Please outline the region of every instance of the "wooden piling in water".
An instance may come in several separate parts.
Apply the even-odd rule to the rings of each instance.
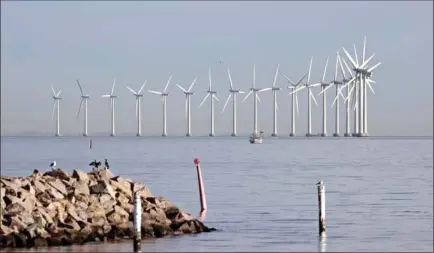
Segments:
[[[321,181],[317,183],[318,200],[319,210],[319,235],[321,236],[325,236],[326,231],[325,218],[325,205],[326,201],[325,196],[325,187],[322,180]]]
[[[141,212],[142,214],[141,199],[139,194],[137,190],[134,194],[134,211],[133,215],[134,221],[134,231],[133,246],[134,252],[141,252]]]
[[[206,199],[203,182],[201,173],[200,164],[199,166],[200,161],[199,158],[195,158],[194,161],[197,171],[198,182],[200,199],[201,206],[200,217],[199,217],[202,221],[205,218],[207,210],[207,204]]]

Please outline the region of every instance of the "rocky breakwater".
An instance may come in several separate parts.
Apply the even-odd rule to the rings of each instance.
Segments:
[[[14,177],[0,176],[1,204],[0,248],[13,247],[35,247],[80,244],[92,241],[110,241],[133,238],[133,192],[141,189],[140,193],[143,209],[141,226],[142,238],[163,237],[163,236],[205,232],[216,230],[206,226],[200,221],[175,206],[167,200],[161,197],[154,197],[146,186],[141,183],[136,183],[128,179],[113,175],[110,171],[105,169],[97,172],[86,173],[79,170],[74,170],[72,175],[61,169],[57,169],[42,174],[35,170],[30,177]]]

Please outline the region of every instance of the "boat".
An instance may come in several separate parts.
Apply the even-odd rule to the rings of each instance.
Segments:
[[[255,132],[250,136],[249,141],[252,144],[261,144],[263,140],[263,133],[261,130],[260,134],[255,133]]]

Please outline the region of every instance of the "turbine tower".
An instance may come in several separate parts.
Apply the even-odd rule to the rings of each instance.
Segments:
[[[171,94],[166,92],[166,91],[172,78],[172,75],[170,75],[170,76],[163,91],[163,92],[154,91],[152,90],[148,90],[148,92],[156,94],[161,96],[163,103],[163,123],[162,136],[165,137],[167,136],[166,117],[166,107],[167,97]]]
[[[191,98],[189,97],[195,93],[191,91],[191,90],[195,83],[197,79],[197,76],[193,81],[188,90],[186,90],[181,86],[178,84],[176,84],[184,93],[186,97],[185,102],[185,116],[187,123],[187,129],[186,136],[191,136],[191,115],[190,104]]]
[[[254,121],[253,134],[258,134],[257,121],[257,101],[260,101],[258,94],[259,93],[265,91],[271,90],[273,88],[262,88],[264,89],[256,88],[255,85],[255,62],[253,65],[253,79],[252,86],[250,89],[250,90],[242,101],[241,103],[243,103],[253,92],[254,96],[254,100],[253,98],[254,104],[253,102],[254,112]]]
[[[236,97],[238,93],[243,94],[246,92],[239,90],[241,89],[234,89],[230,72],[229,68],[227,68],[227,71],[230,83],[229,81],[230,86],[229,93],[229,94],[222,110],[222,115],[228,103],[230,98],[232,97],[233,109],[233,130],[231,136],[235,137],[237,133],[236,108]]]
[[[277,135],[277,112],[278,108],[277,103],[277,91],[281,90],[281,88],[277,87],[275,87],[279,70],[280,64],[278,64],[277,67],[276,72],[274,77],[274,81],[271,90],[272,90],[274,103],[273,108],[273,132],[271,136],[274,137],[278,136]]]
[[[373,90],[370,84],[374,82],[369,78],[374,70],[382,63],[380,62],[373,66],[367,69],[367,65],[371,59],[375,56],[375,53],[370,56],[367,60],[365,60],[366,44],[366,35],[364,38],[363,52],[362,57],[362,61],[359,65],[359,62],[355,44],[353,44],[354,50],[355,58],[354,60],[344,47],[341,47],[353,66],[353,70],[356,72],[356,82],[352,89],[356,88],[355,89],[355,99],[357,100],[354,106],[355,112],[356,126],[357,128],[354,134],[359,137],[363,137],[368,135],[366,130],[367,126],[366,122],[367,120],[366,104],[367,102],[367,85],[373,93]]]
[[[58,93],[55,92],[53,85],[51,85],[53,96],[52,98],[54,99],[53,103],[52,120],[54,119],[54,114],[56,109],[57,114],[56,121],[56,127],[55,136],[60,136],[60,101],[62,98],[60,97],[61,91],[60,89]]]
[[[326,125],[327,127],[326,121],[327,117],[326,104],[326,92],[325,92],[328,87],[331,87],[331,83],[329,82],[325,82],[325,77],[327,69],[329,58],[330,57],[327,57],[325,66],[322,78],[320,83],[313,84],[316,85],[321,86],[321,90],[320,95],[322,92],[323,98],[323,104],[322,123],[322,131],[321,136],[323,137],[327,136],[327,132]]]
[[[111,131],[110,136],[115,136],[115,99],[119,96],[113,95],[115,84],[116,79],[114,79],[112,86],[111,93],[106,95],[102,95],[102,98],[108,98],[110,99],[111,113]]]
[[[296,132],[295,118],[295,110],[297,110],[297,116],[299,116],[298,101],[298,93],[290,93],[292,97],[291,116],[291,131],[289,135],[290,136],[292,137],[295,136]],[[295,85],[286,75],[285,77],[290,84],[290,86],[288,86],[288,89],[297,89],[297,88],[305,77],[307,76],[307,72]]]
[[[77,78],[77,83],[81,93],[81,99],[78,112],[77,114],[77,118],[78,118],[84,101],[84,125],[83,136],[88,136],[88,99],[90,99],[90,94],[85,94],[81,85],[78,79]]]
[[[136,110],[135,110],[137,121],[137,131],[136,136],[141,136],[141,103],[140,99],[143,99],[144,95],[142,92],[147,82],[147,80],[145,80],[145,81],[141,87],[138,92],[137,92],[131,88],[127,85],[126,84],[126,88],[132,92],[135,97],[136,101]]]
[[[209,90],[207,91],[207,95],[205,96],[203,100],[199,106],[199,108],[203,105],[207,98],[211,95],[211,115],[210,128],[210,132],[209,136],[215,136],[214,127],[214,99],[218,101],[220,100],[216,97],[217,91],[213,91],[212,89],[211,74],[211,69],[209,66]]]
[[[313,58],[314,57],[311,57],[310,62],[308,74],[307,82],[302,86],[296,89],[292,92],[290,94],[296,93],[305,88],[307,88],[308,92],[308,118],[307,131],[306,136],[308,137],[312,136],[311,129],[311,99],[312,101],[312,98],[316,105],[318,105],[316,100],[311,90],[311,88],[318,86],[320,84],[310,84],[310,76]]]

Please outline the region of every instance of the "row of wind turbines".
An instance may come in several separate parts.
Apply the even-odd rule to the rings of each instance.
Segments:
[[[318,104],[311,89],[321,86],[321,92],[317,95],[322,95],[322,131],[321,136],[327,136],[326,122],[327,118],[326,91],[334,85],[336,90],[334,99],[332,104],[335,108],[335,128],[333,136],[339,136],[339,97],[341,97],[346,105],[346,127],[344,136],[354,136],[361,137],[368,136],[367,111],[367,86],[375,94],[371,84],[376,82],[371,79],[373,72],[381,63],[368,67],[368,63],[373,59],[375,53],[366,59],[366,38],[365,36],[361,63],[358,57],[355,44],[354,45],[354,59],[343,46],[343,51],[350,61],[352,68],[350,68],[345,59],[340,56],[340,52],[336,52],[334,78],[330,81],[325,80],[329,60],[327,56],[321,82],[311,83],[310,79],[313,57],[311,57],[308,72],[295,83],[285,75],[284,77],[291,85],[287,88],[292,90],[289,94],[292,100],[291,111],[291,127],[290,136],[296,136],[296,111],[299,116],[298,94],[302,89],[307,89],[308,103],[308,120],[306,136],[312,136],[311,127],[311,100]],[[272,136],[277,136],[277,93],[281,88],[275,86],[279,73],[280,63],[277,66],[272,87],[266,88],[258,88],[255,83],[256,75],[256,65],[253,63],[253,81],[250,90],[241,102],[246,101],[249,96],[253,94],[253,133],[258,134],[258,102],[260,102],[259,93],[272,90],[274,103],[273,108],[273,129]],[[246,92],[234,88],[229,67],[226,67],[229,81],[229,93],[222,110],[224,112],[232,97],[232,136],[237,136],[237,95]],[[178,84],[176,84],[185,95],[186,136],[191,136],[191,96],[195,94],[192,90],[197,80],[197,76],[187,89]],[[214,122],[214,100],[220,101],[217,96],[217,91],[212,90],[211,66],[208,70],[209,86],[206,95],[202,101],[200,107],[210,98],[210,136],[215,136]],[[147,81],[137,91],[126,85],[127,89],[132,92],[136,100],[137,137],[142,135],[141,100],[144,96],[143,91]],[[172,78],[171,74],[162,92],[150,90],[148,92],[161,96],[163,111],[162,136],[167,136],[167,113],[166,108],[167,98],[170,94],[168,88]],[[77,115],[77,119],[84,104],[84,123],[83,136],[88,136],[88,101],[91,95],[84,92],[80,82],[77,78],[77,83],[81,93],[81,99]],[[111,111],[111,125],[110,136],[115,136],[115,99],[119,97],[114,94],[116,79],[114,79],[110,94],[102,95],[102,98],[109,98]],[[53,86],[51,86],[54,100],[52,118],[57,110],[55,137],[60,135],[60,98],[61,91],[56,92]],[[351,133],[350,124],[351,112],[353,112],[353,132]],[[338,79],[339,69],[341,74],[341,79]],[[346,87],[346,94],[341,93]]]

